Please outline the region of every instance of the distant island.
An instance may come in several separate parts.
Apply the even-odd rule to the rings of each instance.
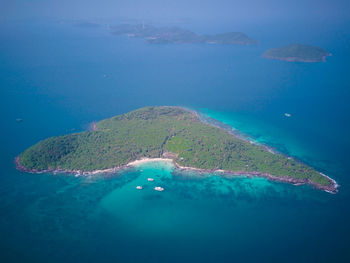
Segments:
[[[87,28],[91,28],[100,27],[101,25],[97,23],[85,21],[78,21],[73,24],[73,25],[78,27]]]
[[[308,45],[296,44],[293,44],[279,48],[273,48],[266,51],[263,55],[265,58],[282,60],[292,62],[325,62],[327,56],[332,56],[329,52],[321,48]]]
[[[143,108],[94,123],[91,130],[67,135],[53,137],[43,140],[26,150],[15,159],[18,170],[34,173],[49,172],[63,172],[79,174],[91,174],[117,171],[143,160],[154,159],[172,161],[178,169],[192,169],[200,172],[223,173],[238,175],[259,176],[273,180],[297,184],[309,184],[319,189],[333,193],[337,193],[337,184],[334,180],[306,165],[294,159],[273,151],[265,146],[255,144],[236,135],[215,120],[209,121],[201,117],[195,112],[179,107],[160,106]]]
[[[220,44],[237,44],[246,45],[255,44],[258,42],[250,38],[243,33],[239,32],[234,32],[212,35],[198,35],[191,31],[176,27],[156,27],[149,25],[139,24],[135,25],[127,24],[121,24],[123,25],[114,26],[110,28],[112,33],[116,35],[125,35],[130,37],[134,37],[146,39],[148,43],[158,44],[177,43],[175,44],[190,43],[197,43]]]

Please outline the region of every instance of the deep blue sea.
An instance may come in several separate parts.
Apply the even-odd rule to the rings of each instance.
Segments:
[[[178,45],[148,45],[141,39],[131,39],[111,35],[106,27],[80,27],[67,23],[40,21],[24,21],[0,23],[0,111],[1,115],[0,144],[0,262],[277,262],[350,262],[350,23],[324,21],[320,24],[287,22],[252,25],[227,24],[221,25],[190,24],[181,26],[202,33],[218,33],[228,31],[243,31],[261,42],[256,46]],[[193,173],[178,173],[171,164],[155,162],[139,166],[117,174],[76,177],[72,175],[29,174],[16,171],[13,158],[31,145],[46,137],[85,130],[92,122],[150,105],[178,105],[192,108],[231,126],[255,140],[301,160],[333,178],[341,185],[338,194],[333,195],[305,186],[294,186],[259,178],[203,176]],[[295,42],[321,46],[334,54],[324,63],[292,63],[263,59],[261,55],[266,49]],[[157,185],[163,186],[165,191],[157,194],[152,188]],[[134,186],[142,184],[146,188],[138,192]],[[156,181],[148,182],[147,177],[153,177]],[[284,113],[291,113],[291,118],[284,117]],[[24,120],[20,123],[16,122],[17,117]]]

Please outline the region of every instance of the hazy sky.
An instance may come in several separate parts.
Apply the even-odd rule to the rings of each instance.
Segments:
[[[218,19],[227,20],[257,21],[262,20],[287,19],[336,19],[347,20],[350,16],[350,0],[290,0],[286,1],[282,0],[0,0],[0,15],[1,19],[34,18],[49,17],[58,18],[129,18],[162,20],[163,19],[184,19],[188,18],[196,20],[214,20]]]

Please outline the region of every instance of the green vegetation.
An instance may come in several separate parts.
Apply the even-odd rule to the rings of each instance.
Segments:
[[[212,170],[221,169],[236,172],[259,172],[281,177],[303,180],[325,186],[331,185],[330,180],[308,166],[279,154],[273,154],[264,147],[253,144],[236,137],[224,129],[202,122],[196,114],[188,110],[176,107],[147,107],[98,122],[96,126],[96,130],[49,138],[31,147],[20,155],[20,163],[26,170],[35,171],[59,169],[89,171],[110,168],[125,165],[130,162],[143,157],[157,158],[171,152],[179,165]]]
[[[321,48],[308,45],[292,44],[287,46],[279,48],[273,48],[269,50],[264,53],[264,57],[268,58],[284,60],[288,61],[311,62],[318,62],[325,61],[326,57],[332,55],[325,50]]]
[[[135,37],[147,39],[147,43],[155,43],[159,44],[174,43],[180,44],[181,43],[200,43],[223,44],[255,44],[258,42],[248,37],[248,36],[243,33],[239,32],[233,32],[221,34],[213,35],[198,35],[191,31],[184,29],[176,27],[156,27],[148,25],[143,25],[139,24],[137,25],[123,24],[116,26],[112,27],[112,33],[116,35],[126,35],[130,37]]]

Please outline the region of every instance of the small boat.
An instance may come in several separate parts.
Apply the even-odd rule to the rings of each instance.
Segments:
[[[148,181],[153,182],[155,180],[152,178],[147,178]]]
[[[141,186],[136,186],[136,189],[141,190],[144,188]]]
[[[164,188],[158,186],[153,188],[155,189],[153,190],[160,191],[164,191]]]
[[[283,114],[287,117],[291,117],[291,114],[287,113]]]
[[[18,119],[17,117],[16,122],[19,123],[23,122],[23,119],[19,118]]]

